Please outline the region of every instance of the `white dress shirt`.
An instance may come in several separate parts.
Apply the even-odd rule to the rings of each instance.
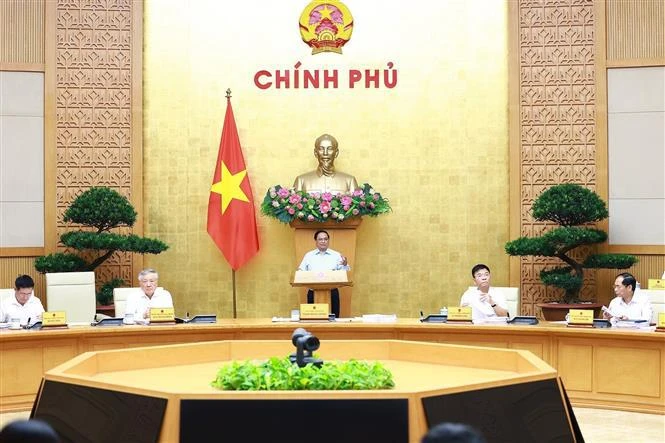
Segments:
[[[636,290],[630,302],[626,303],[622,297],[618,296],[611,300],[608,308],[614,316],[618,317],[625,316],[630,320],[644,320],[651,321],[652,319],[653,310],[648,295],[642,294],[640,290]]]
[[[41,321],[44,310],[42,302],[32,293],[24,305],[21,305],[17,300],[15,296],[10,297],[3,301],[0,307],[0,322],[8,322],[15,318],[19,318],[21,325],[28,325],[28,319],[30,324]]]
[[[133,314],[135,319],[143,319],[145,314],[149,308],[172,308],[173,306],[172,296],[168,291],[158,286],[150,299],[141,288],[137,288],[135,292],[130,293],[127,298],[125,314]]]
[[[306,253],[298,269],[305,271],[318,271],[341,270],[350,270],[350,266],[346,265],[342,265],[342,257],[340,253],[329,248],[322,252],[318,249],[313,250]]]
[[[484,294],[476,287],[471,287],[461,296],[460,306],[470,306],[472,309],[472,319],[474,323],[481,322],[490,317],[496,317],[498,316],[489,302],[487,297],[485,301],[481,301],[481,296]],[[499,291],[493,290],[490,286],[488,293],[491,296],[493,303],[506,310],[508,309],[505,298]]]

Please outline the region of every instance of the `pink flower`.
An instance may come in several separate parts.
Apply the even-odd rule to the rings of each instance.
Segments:
[[[353,196],[358,197],[363,195],[363,190],[361,189],[357,189],[353,191]]]
[[[350,208],[350,206],[346,205],[342,207],[344,208],[343,209],[344,211],[348,211]]]
[[[377,193],[376,192],[373,196],[374,201],[375,200],[378,200],[380,197],[381,196]]]
[[[299,209],[303,209],[303,204],[301,203],[299,203],[295,206]]]
[[[328,201],[324,201],[319,205],[319,209],[321,213],[325,215],[327,213],[330,211],[331,207],[330,203]]]
[[[289,202],[292,204],[298,204],[301,200],[302,199],[300,195],[296,194],[293,194],[289,196]]]
[[[314,193],[312,193],[309,195],[315,199],[321,198],[320,197],[320,193],[316,192]]]
[[[288,197],[290,193],[288,189],[284,188],[280,188],[277,192],[277,195],[281,198],[286,198]]]
[[[346,207],[350,206],[352,203],[352,199],[350,196],[346,195],[340,199],[341,204]],[[349,209],[344,209],[347,210]]]
[[[365,201],[362,201],[358,204],[363,207],[367,206],[366,205],[366,202]]]
[[[352,213],[353,215],[357,215],[359,214],[359,210],[357,209],[353,209]]]
[[[370,203],[369,205],[370,209],[374,209],[375,205],[374,203]]]
[[[310,214],[310,215],[307,216],[308,221],[314,221],[314,216]]]
[[[294,209],[291,207],[290,206],[287,210],[287,212],[291,215],[295,214],[295,209]]]
[[[332,193],[328,192],[324,192],[321,197],[323,201],[327,201],[328,202],[332,201],[333,197]]]
[[[333,212],[331,216],[334,220],[335,219],[338,217],[338,213],[337,212]]]

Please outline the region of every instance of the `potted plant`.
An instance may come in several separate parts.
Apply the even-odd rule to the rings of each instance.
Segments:
[[[381,362],[354,360],[335,362],[328,362],[322,366],[312,365],[307,365],[303,367],[296,366],[288,357],[282,358],[274,357],[262,362],[250,361],[235,361],[221,367],[211,385],[221,390],[364,390],[389,389],[394,387],[393,375]]]
[[[76,197],[64,214],[63,221],[77,223],[88,229],[67,232],[61,235],[60,240],[63,245],[77,251],[86,251],[87,260],[74,253],[57,253],[35,258],[35,269],[41,273],[70,272],[80,272],[93,271],[117,251],[158,254],[168,249],[168,245],[159,240],[142,237],[131,234],[120,234],[109,231],[123,227],[133,227],[137,214],[130,202],[115,190],[105,187],[92,187]],[[102,285],[97,295],[97,301],[101,304],[111,304],[113,288],[123,285],[123,280],[116,278]]]
[[[535,220],[555,222],[558,226],[537,237],[521,237],[506,244],[505,249],[510,256],[538,256],[559,258],[566,265],[542,270],[539,277],[544,284],[554,286],[563,290],[562,297],[558,302],[538,305],[542,309],[546,320],[563,320],[571,304],[580,302],[579,294],[583,285],[585,269],[627,269],[638,261],[633,255],[619,254],[589,254],[584,256],[589,249],[579,250],[580,246],[590,246],[602,243],[608,238],[604,231],[587,225],[607,218],[609,214],[605,202],[594,192],[576,184],[559,184],[546,190],[536,198],[532,207],[532,214]],[[550,316],[552,308],[559,308],[560,313]],[[594,306],[598,317],[600,305]]]

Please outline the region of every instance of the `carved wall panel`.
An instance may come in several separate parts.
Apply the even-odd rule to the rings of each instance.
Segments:
[[[548,226],[532,219],[530,213],[533,200],[545,189],[557,183],[578,183],[593,189],[596,185],[595,88],[594,69],[594,9],[592,0],[531,1],[521,0],[518,7],[519,43],[520,165],[520,235],[532,236],[543,232]],[[522,314],[531,315],[540,314],[535,304],[558,298],[560,290],[546,287],[540,283],[539,272],[549,265],[562,263],[557,260],[522,258],[520,268]],[[595,296],[594,276],[590,275],[582,294],[583,299]]]
[[[130,0],[59,0],[56,7],[55,26],[55,69],[56,207],[57,237],[70,228],[62,220],[63,213],[77,195],[92,186],[109,186],[132,200],[132,161],[143,161],[140,157],[133,160],[133,145],[142,141],[132,139],[132,104],[141,108],[142,96],[133,96],[133,82],[141,82],[141,72],[132,72],[132,57],[142,57],[141,40],[136,38],[132,31],[137,25],[133,8],[142,8],[142,2]],[[105,282],[117,276],[133,283],[132,259],[129,254],[115,254],[101,267],[96,270],[97,282]]]

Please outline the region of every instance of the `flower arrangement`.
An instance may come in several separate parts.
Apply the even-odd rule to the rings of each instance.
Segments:
[[[284,223],[289,223],[296,219],[307,222],[317,222],[334,221],[341,222],[350,218],[367,216],[374,216],[391,211],[391,207],[386,199],[372,188],[369,184],[365,183],[361,188],[349,193],[333,194],[329,192],[319,193],[309,193],[288,188],[277,185],[269,189],[261,205],[262,214],[275,218]]]
[[[314,222],[336,221],[341,222],[350,218],[368,215],[373,217],[391,211],[390,205],[386,199],[372,188],[369,184],[365,183],[362,187],[350,193],[334,194],[328,192],[318,193],[320,192],[309,193],[277,185],[270,188],[261,204],[261,213],[275,218],[283,223],[289,223],[294,220],[301,220],[305,222]]]

